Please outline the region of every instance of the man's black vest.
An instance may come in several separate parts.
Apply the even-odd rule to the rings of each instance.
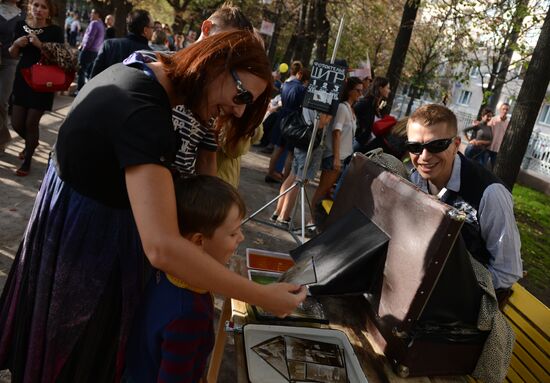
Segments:
[[[503,184],[499,178],[486,169],[464,157],[461,153],[458,153],[461,161],[460,182],[460,189],[458,193],[448,190],[440,200],[456,208],[461,199],[476,210],[476,214],[477,222],[465,222],[462,228],[461,233],[468,249],[472,256],[484,265],[488,265],[491,256],[481,235],[479,223],[479,207],[481,199],[487,187],[496,183]]]

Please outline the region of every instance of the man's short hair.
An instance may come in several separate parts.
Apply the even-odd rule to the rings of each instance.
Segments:
[[[303,69],[303,65],[301,61],[294,61],[291,63],[290,70],[290,74],[294,76],[295,76]]]
[[[413,112],[409,119],[407,126],[415,122],[419,123],[427,127],[442,123],[446,124],[448,132],[456,136],[457,132],[457,120],[455,114],[445,106],[437,104],[428,104],[422,106]]]
[[[153,44],[164,45],[167,41],[167,34],[162,30],[155,30],[152,35],[151,41]]]
[[[487,107],[485,108],[483,108],[481,114],[482,117],[487,115],[488,114],[494,115],[494,113],[492,109]]]
[[[147,10],[137,9],[132,11],[128,14],[126,22],[127,22],[127,28],[128,32],[132,33],[139,36],[143,34],[144,28],[150,25],[151,19],[150,13]]]
[[[242,30],[246,30],[253,31],[253,27],[251,23],[240,9],[241,8],[234,6],[231,2],[226,2],[219,8],[207,19],[213,23],[212,29],[217,32],[231,28]]]
[[[237,206],[241,218],[245,217],[246,211],[244,202],[242,198],[234,187],[228,183],[217,177],[205,175],[199,175],[186,178],[176,178],[174,181],[177,205],[177,213],[180,231],[182,235],[200,233],[207,237],[212,237],[216,229],[222,225],[227,217],[233,205]]]

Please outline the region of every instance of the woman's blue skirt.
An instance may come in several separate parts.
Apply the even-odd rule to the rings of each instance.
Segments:
[[[122,374],[125,346],[132,319],[151,269],[143,251],[131,209],[120,209],[109,207],[79,193],[59,178],[53,160],[49,165],[23,238],[0,299],[0,369],[9,368],[12,372],[12,382],[117,382]]]

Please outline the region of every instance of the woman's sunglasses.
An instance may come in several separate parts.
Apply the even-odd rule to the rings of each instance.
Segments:
[[[233,98],[233,103],[240,105],[249,105],[253,103],[253,96],[251,92],[245,88],[244,88],[243,84],[235,70],[231,69],[230,72],[236,84],[237,94]]]
[[[451,138],[434,140],[426,143],[423,143],[411,141],[406,141],[405,146],[406,150],[414,154],[421,154],[425,148],[428,152],[433,153],[439,153],[447,149],[456,137]]]

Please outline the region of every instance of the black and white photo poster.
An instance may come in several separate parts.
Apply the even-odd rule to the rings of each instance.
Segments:
[[[334,115],[338,107],[339,99],[339,95],[342,89],[346,75],[346,68],[338,65],[316,61],[314,61],[311,71],[311,77],[303,103],[303,107]]]

